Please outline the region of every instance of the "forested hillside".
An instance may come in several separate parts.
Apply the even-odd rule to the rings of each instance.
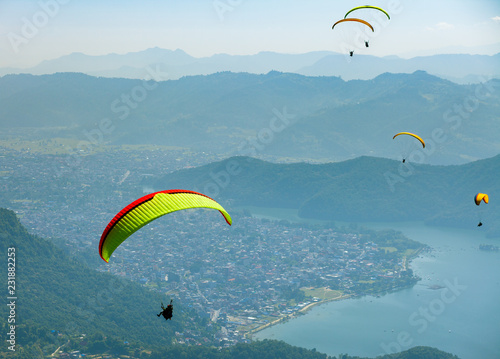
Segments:
[[[18,346],[29,346],[37,343],[43,347],[51,343],[50,349],[59,343],[57,333],[62,333],[67,339],[82,336],[102,335],[110,338],[104,347],[123,351],[125,341],[153,345],[170,345],[175,337],[175,332],[194,329],[206,335],[214,328],[201,325],[201,319],[180,305],[175,309],[176,320],[166,324],[165,320],[157,318],[156,314],[160,311],[160,303],[168,300],[165,296],[148,290],[132,282],[91,270],[65,254],[48,241],[31,235],[22,227],[14,213],[5,209],[0,209],[0,252],[6,254],[9,248],[15,248],[15,297],[15,320]],[[0,310],[0,315],[4,318],[8,317],[9,308],[4,304]],[[0,274],[7,279],[7,266],[1,266]],[[4,321],[3,330],[7,328]]]
[[[473,199],[476,193],[500,193],[500,155],[492,158],[457,166],[433,166],[368,157],[364,157],[342,162],[317,165],[304,163],[286,164],[275,164],[246,157],[236,157],[197,168],[179,171],[166,175],[151,182],[157,188],[194,188],[222,199],[236,206],[253,206],[297,209],[300,217],[339,221],[361,222],[366,221],[424,221],[434,224],[473,228],[480,220],[484,221],[484,229],[492,236],[500,236],[500,222],[498,205],[493,197],[488,205],[475,206]]]

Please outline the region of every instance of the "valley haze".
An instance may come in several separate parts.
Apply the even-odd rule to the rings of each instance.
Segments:
[[[46,60],[33,67],[25,68],[0,67],[0,75],[26,73],[38,75],[60,72],[79,72],[99,77],[143,79],[151,78],[145,69],[149,67],[160,66],[166,75],[163,80],[180,78],[185,76],[208,75],[223,71],[242,72],[262,74],[274,71],[294,73],[309,76],[336,76],[346,80],[358,79],[367,80],[386,72],[399,73],[410,73],[420,70],[459,83],[476,83],[493,78],[500,78],[500,52],[493,55],[465,54],[443,54],[413,57],[407,59],[396,56],[380,57],[364,54],[351,58],[344,54],[328,51],[318,51],[299,54],[278,53],[269,51],[250,55],[240,55],[220,54],[199,58],[190,55],[180,49],[172,50],[157,48],[151,48],[142,51],[124,54],[112,54],[92,56],[81,53],[74,53],[50,60]]]
[[[307,2],[296,0],[124,1],[0,0],[0,252],[6,261],[0,267],[9,296],[0,307],[0,326],[4,337],[0,359],[86,358],[218,358],[381,359],[497,359],[500,355],[499,341],[500,249],[500,1],[496,0],[382,0],[379,9],[362,7],[346,14],[355,5],[348,0]],[[143,196],[170,189],[194,190],[215,199],[233,219],[230,227],[218,211],[198,209],[178,210],[147,223],[118,246],[107,264],[99,255],[101,233],[126,208],[137,213],[149,206],[127,207]],[[350,14],[369,21],[374,29],[359,22],[342,22],[362,28],[332,25]],[[158,312],[173,299],[173,319],[166,321]],[[490,202],[474,203],[476,193],[488,193]]]

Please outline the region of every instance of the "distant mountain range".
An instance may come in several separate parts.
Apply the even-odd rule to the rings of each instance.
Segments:
[[[100,77],[143,79],[149,76],[146,68],[160,66],[166,75],[165,79],[178,79],[184,76],[205,75],[223,71],[263,74],[272,71],[287,72],[311,76],[340,76],[343,80],[360,79],[371,79],[385,72],[398,73],[411,73],[418,70],[422,70],[434,75],[460,83],[477,83],[483,79],[500,78],[500,54],[492,55],[478,55],[456,54],[427,56],[404,59],[396,56],[378,57],[367,55],[356,55],[352,58],[344,54],[326,51],[322,51],[299,54],[285,54],[270,52],[263,52],[253,55],[235,55],[219,54],[208,57],[196,58],[179,49],[173,50],[153,48],[134,53],[93,56],[75,53],[51,60],[44,61],[34,67],[25,69],[11,68],[0,68],[0,75],[26,73],[38,75],[62,72],[78,72]]]
[[[500,155],[492,158],[457,166],[430,166],[370,157],[362,157],[344,162],[315,165],[303,163],[287,164],[277,164],[246,157],[237,157],[195,168],[178,171],[159,178],[149,180],[148,184],[156,189],[173,188],[192,188],[219,199],[231,206],[249,206],[296,209],[300,217],[335,221],[364,222],[424,221],[430,224],[458,227],[475,228],[479,221],[483,221],[484,225],[480,230],[485,231],[491,236],[500,237],[500,209],[498,203],[492,199],[489,204],[475,205],[473,198],[479,192],[494,194],[500,192]]]
[[[230,156],[243,155],[266,158],[314,161],[339,161],[364,155],[393,158],[409,155],[414,161],[436,164],[458,164],[500,154],[500,80],[493,80],[477,85],[459,85],[419,71],[411,74],[383,74],[372,80],[344,81],[337,77],[313,77],[273,71],[264,75],[224,72],[211,75],[185,77],[178,80],[155,82],[125,79],[97,78],[75,73],[60,73],[52,75],[7,75],[0,78],[0,122],[3,138],[44,139],[56,137],[73,138],[81,146],[72,150],[91,150],[102,144],[142,144],[174,146]],[[414,147],[409,139],[392,139],[393,135],[402,131],[418,133],[428,144],[425,150]],[[400,142],[409,144],[409,148],[398,148]]]

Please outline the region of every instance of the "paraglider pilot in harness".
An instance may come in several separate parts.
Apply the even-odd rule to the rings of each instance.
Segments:
[[[162,314],[166,321],[167,320],[171,320],[173,313],[172,315],[173,309],[173,299],[171,299],[170,304],[165,308],[162,302],[161,304],[162,312],[161,312],[158,314],[157,315],[159,318]]]

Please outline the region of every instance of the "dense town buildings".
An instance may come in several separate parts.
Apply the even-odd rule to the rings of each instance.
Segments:
[[[294,314],[314,301],[319,302],[321,298],[306,297],[301,288],[327,288],[345,296],[371,294],[414,283],[415,279],[406,265],[406,258],[381,247],[369,235],[330,226],[317,226],[256,218],[241,210],[232,210],[233,226],[229,227],[217,211],[191,210],[177,212],[154,222],[136,233],[117,249],[107,265],[100,259],[97,248],[102,231],[115,213],[144,193],[152,190],[143,185],[143,178],[164,174],[178,169],[197,166],[216,159],[207,155],[184,154],[179,151],[146,151],[98,153],[71,159],[61,155],[38,155],[27,152],[16,152],[3,149],[0,159],[0,206],[14,210],[28,229],[39,236],[51,239],[77,257],[90,257],[87,263],[99,270],[138,282],[196,310],[199,315],[222,326],[219,339],[229,344],[246,340],[245,335],[248,331]],[[179,343],[197,342],[196,333],[177,333]]]

